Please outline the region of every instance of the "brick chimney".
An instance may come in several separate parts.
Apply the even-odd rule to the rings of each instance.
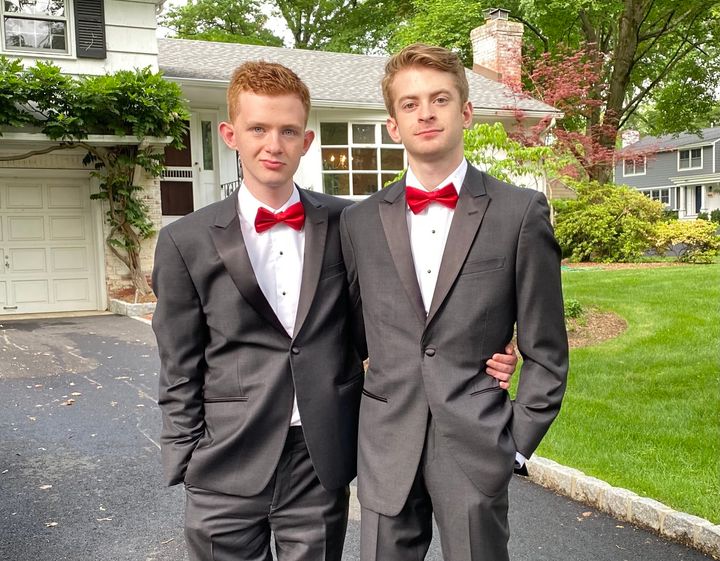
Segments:
[[[518,22],[513,22],[508,20],[509,11],[501,8],[492,8],[484,11],[486,19],[485,24],[472,30],[470,35],[473,51],[473,70],[477,73],[505,84],[518,91],[521,89],[521,68],[523,25]]]

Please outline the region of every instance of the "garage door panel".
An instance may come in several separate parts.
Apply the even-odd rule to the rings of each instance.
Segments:
[[[80,216],[61,217],[55,216],[50,216],[49,227],[50,232],[49,239],[53,241],[62,240],[84,240],[86,235],[83,218]]]
[[[8,242],[19,241],[44,241],[45,237],[45,233],[44,220],[42,216],[7,216]]]
[[[29,304],[49,304],[49,288],[47,280],[13,280],[13,294],[16,305]]]
[[[48,209],[85,209],[89,202],[89,198],[87,189],[81,186],[48,186]]]
[[[38,184],[21,184],[19,185],[9,185],[7,189],[7,203],[6,208],[11,210],[14,209],[40,209],[44,208],[43,199],[43,192],[42,185]]]
[[[6,306],[8,302],[7,295],[7,283],[4,281],[0,281],[0,310],[2,306]]]
[[[51,269],[54,272],[89,272],[89,259],[87,247],[63,247],[61,248],[51,248],[51,259],[50,257]]]
[[[91,298],[91,293],[89,283],[87,278],[77,278],[73,279],[58,279],[53,282],[53,291],[56,303],[83,302],[90,302]]]
[[[10,267],[8,273],[14,273],[47,272],[46,253],[45,248],[10,248],[8,252],[9,254],[9,261]]]

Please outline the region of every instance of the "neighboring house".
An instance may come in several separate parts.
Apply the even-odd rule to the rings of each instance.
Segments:
[[[316,132],[316,140],[304,158],[295,179],[302,187],[357,199],[376,191],[407,165],[405,151],[388,137],[384,124],[387,117],[379,88],[386,58],[244,45],[155,38],[157,4],[152,0],[37,0],[4,0],[3,25],[0,35],[0,55],[23,58],[28,65],[39,59],[54,61],[68,74],[98,74],[145,66],[162,70],[168,79],[179,84],[189,102],[191,117],[185,150],[166,150],[168,168],[161,182],[144,178],[145,199],[158,226],[222,198],[236,187],[241,173],[236,156],[218,139],[217,123],[227,118],[225,91],[234,68],[246,60],[278,61],[296,70],[310,88],[313,108],[307,125]],[[81,162],[83,152],[64,151],[0,164],[0,314],[106,309],[109,290],[129,283],[127,271],[106,248],[102,205],[88,197],[98,186]],[[486,24],[473,32],[476,72],[467,71],[476,121],[515,125],[518,110],[524,114],[523,126],[533,126],[545,117],[561,117],[558,111],[536,100],[514,94],[512,89],[495,80],[518,81],[522,25],[506,20],[507,12],[494,10]],[[3,131],[0,144],[1,155],[14,155],[51,144],[43,135],[24,131]],[[147,243],[143,253],[143,269],[151,271],[153,243]],[[89,141],[112,144],[135,141],[131,138],[93,137]]]
[[[720,126],[701,130],[699,134],[684,133],[677,136],[645,137],[624,147],[615,166],[615,182],[636,188],[651,198],[660,201],[670,210],[677,211],[679,219],[694,219],[701,213],[709,213],[713,210],[720,209]]]

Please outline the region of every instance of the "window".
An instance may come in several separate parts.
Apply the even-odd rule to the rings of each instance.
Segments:
[[[701,169],[703,166],[702,148],[692,148],[694,149],[680,150],[678,153],[678,170],[684,170]]]
[[[647,191],[643,191],[643,194],[651,200],[661,202],[667,209],[676,209],[677,207],[674,187],[670,188],[660,189],[650,189]]]
[[[66,7],[66,0],[3,0],[3,42],[5,50],[26,51],[42,51],[64,53],[68,52],[68,23]]]
[[[623,176],[645,175],[646,171],[646,158],[644,157],[640,157],[632,159],[627,159],[623,160]]]
[[[323,189],[325,193],[335,195],[356,196],[369,195],[381,189],[386,182],[392,179],[406,167],[404,149],[390,138],[383,123],[359,123],[335,122],[320,124],[320,137],[322,160]]]

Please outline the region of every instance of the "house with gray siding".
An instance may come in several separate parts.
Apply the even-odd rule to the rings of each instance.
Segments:
[[[652,199],[660,201],[670,210],[677,211],[679,219],[692,219],[703,213],[709,214],[712,210],[720,209],[720,127],[712,127],[700,130],[699,134],[687,133],[657,137],[648,136],[624,147],[620,152],[615,167],[615,182],[636,188]]]

